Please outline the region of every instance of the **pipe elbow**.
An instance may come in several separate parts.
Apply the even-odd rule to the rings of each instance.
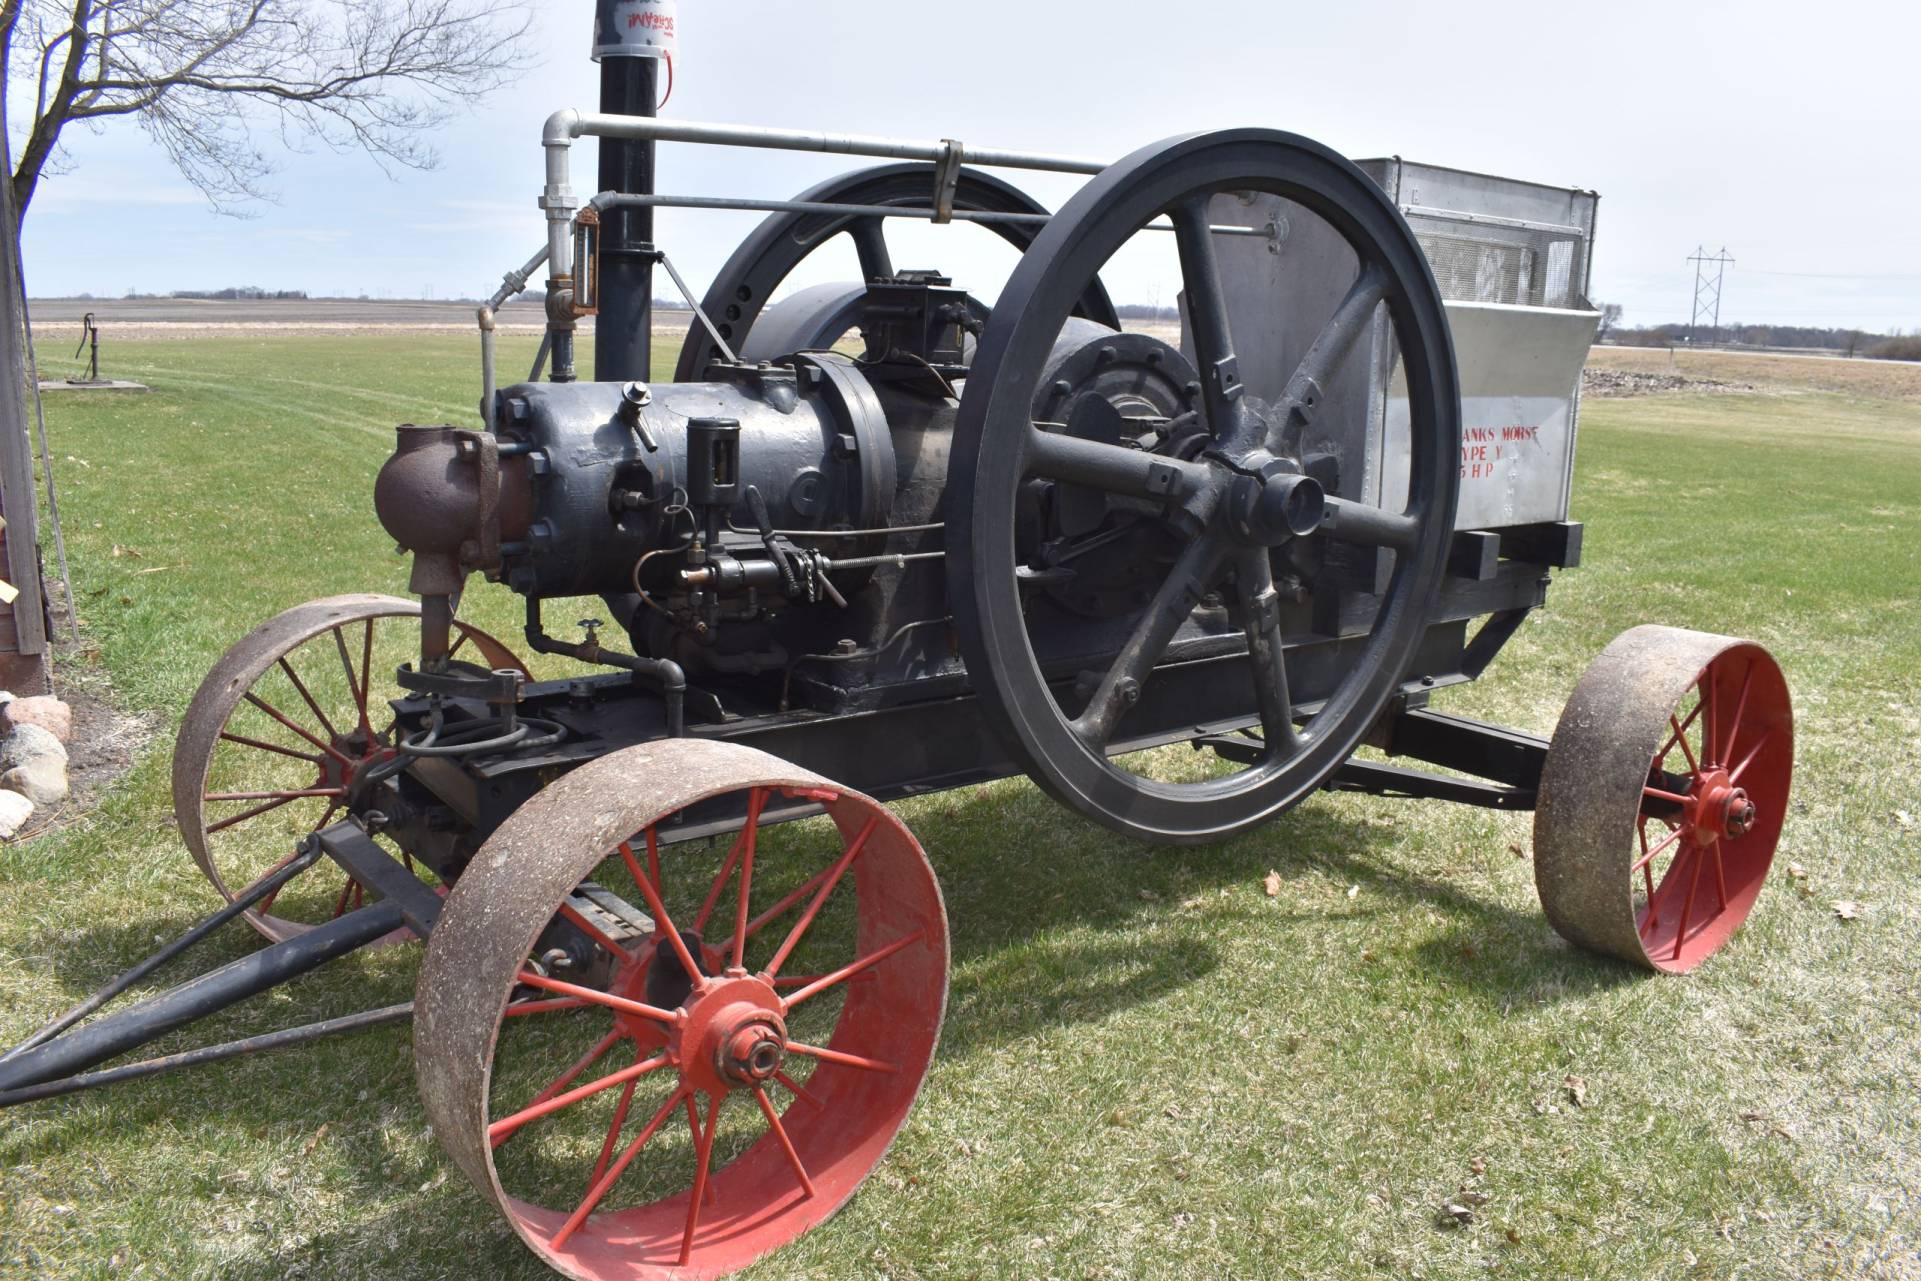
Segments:
[[[578,136],[581,122],[581,114],[577,109],[567,108],[555,112],[549,116],[543,127],[542,146],[555,147],[569,147]]]

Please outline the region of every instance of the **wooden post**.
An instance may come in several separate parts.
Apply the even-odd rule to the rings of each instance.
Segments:
[[[37,502],[28,429],[25,346],[26,304],[19,285],[23,278],[18,260],[17,219],[11,184],[6,178],[11,163],[0,169],[0,259],[0,514],[6,525],[0,532],[0,567],[19,595],[8,605],[0,605],[0,686],[22,695],[43,693],[49,690],[48,640],[38,538]]]

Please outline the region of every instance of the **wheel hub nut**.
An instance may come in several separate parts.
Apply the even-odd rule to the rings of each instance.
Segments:
[[[1736,788],[1728,796],[1724,805],[1724,821],[1723,828],[1726,836],[1731,839],[1743,836],[1754,827],[1757,820],[1757,809],[1744,790]]]
[[[724,1042],[717,1066],[722,1076],[744,1085],[758,1085],[772,1078],[779,1069],[784,1059],[784,1042],[778,1031],[767,1023],[756,1022],[738,1030]]]

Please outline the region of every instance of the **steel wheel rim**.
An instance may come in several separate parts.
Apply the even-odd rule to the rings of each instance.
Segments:
[[[1792,710],[1785,678],[1768,652],[1752,642],[1650,625],[1625,632],[1598,657],[1570,699],[1551,746],[1536,817],[1536,878],[1550,921],[1571,941],[1662,973],[1688,973],[1725,945],[1750,914],[1770,869],[1787,811],[1793,760]]]
[[[926,1073],[944,1011],[947,944],[938,888],[912,835],[878,803],[749,749],[681,740],[617,752],[559,781],[509,819],[454,890],[429,945],[417,1002],[416,1047],[424,1101],[447,1150],[535,1252],[563,1274],[580,1278],[717,1276],[736,1270],[820,1223],[848,1199],[891,1144]],[[578,1000],[580,995],[521,967],[502,931],[533,943],[540,893],[594,860],[592,851],[522,856],[555,845],[556,813],[600,799],[628,815],[657,807],[607,800],[608,789],[671,772],[660,807],[612,859],[638,889],[659,869],[672,895],[677,850],[649,847],[644,831],[689,805],[742,789],[764,801],[787,792],[826,803],[843,856],[776,900],[739,904],[740,870],[754,868],[754,843],[732,842],[708,901],[719,929],[703,950],[731,963],[730,937],[744,922],[752,940],[741,951],[753,970],[712,978],[664,1019],[589,1002],[585,1010],[555,1009],[553,1018],[616,1019],[614,1045],[588,1031],[592,1059],[555,1058],[568,1069],[536,1092],[505,1103],[492,1097],[516,1069],[503,1063],[507,1037],[549,1014],[507,1013],[526,1000]],[[519,1184],[512,1145],[568,1121],[571,1110],[596,1143],[573,1147],[578,1176],[562,1204],[537,1203]],[[838,896],[858,896],[856,974],[789,975]],[[784,1055],[750,1086],[719,1076],[713,1052],[750,1026],[779,1026]],[[646,1167],[671,1142],[691,1181],[664,1174],[673,1191],[638,1204],[614,1204],[623,1184],[640,1176],[646,1197],[662,1186]],[[671,940],[659,932],[632,949],[640,963],[610,990],[640,995]],[[813,1001],[840,1000],[828,1038],[802,1042],[796,1029]],[[686,931],[689,916],[641,890],[643,910]],[[663,747],[693,764],[687,771],[655,768]],[[594,1129],[609,1118],[584,1112],[596,1101],[614,1110],[603,1138]],[[778,993],[758,977],[770,960],[777,967]],[[712,1160],[703,1181],[697,1159],[704,1136]],[[715,1128],[749,1136],[729,1150]],[[803,925],[799,946],[786,946],[793,925]],[[500,903],[522,904],[502,924]]]
[[[203,680],[183,718],[172,765],[174,816],[193,861],[227,901],[293,859],[299,838],[348,813],[348,784],[356,770],[393,755],[380,711],[387,690],[380,659],[395,647],[378,643],[400,623],[410,644],[419,610],[417,602],[377,595],[349,595],[307,602],[272,618],[228,651]],[[295,937],[320,923],[272,911],[334,869],[315,865],[244,915],[252,928],[273,942]],[[459,654],[493,665],[522,669],[519,660],[486,633],[456,621]],[[331,914],[336,917],[365,903],[365,890],[341,871]],[[411,931],[399,930],[379,941],[384,944],[412,939]],[[275,823],[286,840],[264,848]],[[292,776],[311,769],[312,779]]]
[[[738,350],[776,289],[806,257],[838,235],[847,234],[854,240],[864,280],[892,273],[893,267],[877,217],[785,212],[770,215],[739,245],[715,277],[701,305],[732,345]],[[798,201],[926,208],[933,188],[937,166],[919,162],[875,166],[831,178],[799,194]],[[991,174],[962,167],[954,192],[955,209],[1045,215],[1048,211],[1020,189]],[[699,381],[718,352],[703,325],[691,321],[676,367],[675,381]],[[980,223],[987,231],[1019,250],[1027,249],[1039,232],[1034,223]],[[1117,315],[1102,286],[1095,280],[1081,301],[1080,313],[1117,327]]]
[[[1269,130],[1234,130],[1184,137],[1144,148],[1103,171],[1065,206],[1024,256],[983,336],[960,408],[949,493],[948,580],[964,657],[988,717],[1036,782],[1063,803],[1123,833],[1176,843],[1219,839],[1267,821],[1306,797],[1350,755],[1401,679],[1420,639],[1439,584],[1458,484],[1453,452],[1458,444],[1459,397],[1451,342],[1437,287],[1411,230],[1376,185],[1345,159],[1309,140]],[[1201,784],[1166,784],[1126,774],[1076,738],[1043,677],[1024,626],[1014,567],[1015,493],[1028,474],[1023,450],[1008,434],[1025,425],[1054,333],[1064,324],[1077,282],[1098,272],[1131,233],[1174,203],[1202,191],[1258,190],[1300,202],[1340,231],[1364,263],[1385,262],[1391,278],[1384,296],[1400,346],[1410,394],[1412,456],[1408,512],[1419,528],[1415,547],[1399,556],[1373,627],[1345,678],[1292,758]]]

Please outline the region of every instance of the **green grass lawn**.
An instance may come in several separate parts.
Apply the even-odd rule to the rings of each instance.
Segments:
[[[1547,733],[1587,661],[1619,630],[1648,620],[1749,636],[1773,649],[1795,690],[1799,746],[1795,800],[1767,893],[1735,942],[1688,979],[1656,979],[1573,951],[1548,929],[1534,900],[1528,819],[1434,804],[1323,795],[1259,833],[1218,847],[1163,851],[1113,839],[1016,780],[901,805],[942,877],[953,930],[954,979],[943,1045],[915,1113],[875,1177],[835,1220],[753,1270],[752,1277],[1700,1277],[1921,1276],[1921,888],[1921,411],[1910,401],[1810,392],[1589,401],[1580,446],[1574,515],[1588,523],[1586,554],[1481,684],[1449,694],[1442,706]],[[50,398],[49,422],[85,639],[83,671],[164,730],[88,819],[0,852],[0,1042],[9,1043],[217,904],[172,828],[166,780],[173,724],[216,655],[263,618],[302,599],[351,590],[403,591],[407,571],[371,515],[370,486],[399,421],[470,421],[476,345],[463,335],[118,341],[112,372],[153,384],[151,395]],[[0,1275],[11,1277],[537,1277],[546,1275],[437,1151],[415,1093],[408,1030],[396,1027],[19,1110],[0,1115]],[[403,947],[346,960],[168,1043],[179,1046],[408,999],[418,955]],[[467,615],[517,638],[517,599],[489,588],[471,593]],[[1443,1226],[1438,1207],[1463,1189],[1482,1195],[1471,1224]],[[254,947],[238,926],[207,948],[207,963]],[[524,366],[533,342],[508,339],[503,363]]]

